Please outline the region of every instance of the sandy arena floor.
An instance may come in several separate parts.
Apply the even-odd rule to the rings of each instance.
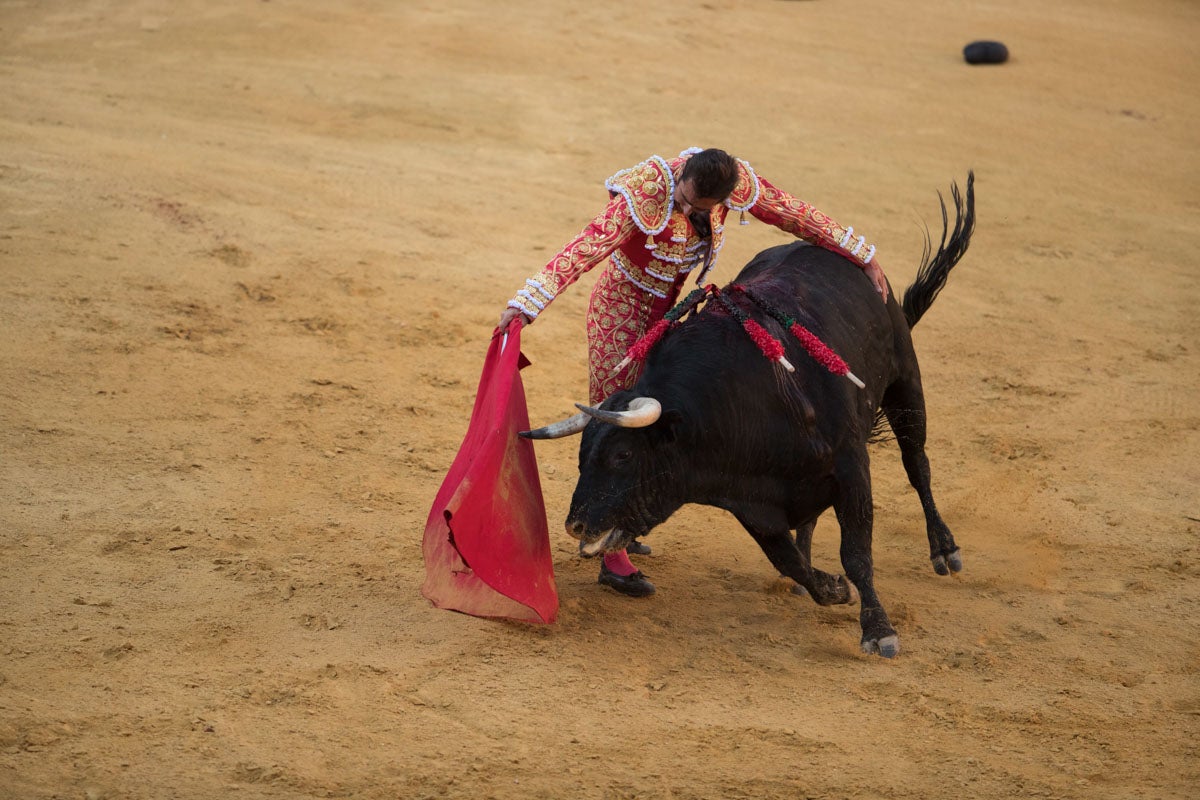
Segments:
[[[645,2],[208,0],[0,1],[0,798],[580,798],[587,800],[738,798],[1195,798],[1200,781],[1200,262],[1199,5],[1181,0],[954,2],[687,0],[644,11]],[[715,509],[687,508],[648,538],[656,553],[639,561],[660,591],[641,602],[604,590],[561,528],[577,468],[573,441],[538,444],[562,606],[559,624],[537,628],[434,610],[420,595],[424,517],[464,433],[488,338],[507,297],[603,205],[603,178],[654,153],[671,155],[690,145],[721,146],[873,241],[897,290],[913,279],[926,225],[940,231],[937,194],[976,170],[979,229],[969,254],[915,334],[930,406],[930,454],[940,506],[964,550],[965,572],[941,579],[929,568],[921,510],[891,445],[874,448],[877,585],[904,647],[893,662],[859,654],[857,608],[823,608],[789,594],[737,522]],[[528,404],[535,423],[561,418],[586,394],[583,320],[590,274],[524,335]],[[787,237],[758,223],[731,230],[714,280],[725,283],[756,252]],[[1000,68],[964,65],[960,48],[979,37],[1005,40],[1014,58]],[[814,557],[838,572],[835,523],[818,525]]]

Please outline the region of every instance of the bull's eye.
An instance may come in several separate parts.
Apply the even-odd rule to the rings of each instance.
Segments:
[[[622,449],[614,452],[612,456],[612,463],[616,466],[620,466],[626,464],[631,460],[633,455],[631,449]]]

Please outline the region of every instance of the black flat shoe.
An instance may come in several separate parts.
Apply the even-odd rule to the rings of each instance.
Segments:
[[[637,540],[633,540],[626,548],[627,554],[640,555],[649,555],[652,553],[652,549],[647,545]]]
[[[610,570],[602,564],[597,583],[608,586],[622,594],[633,597],[642,597],[649,596],[655,593],[655,587],[640,570],[628,576],[620,576]]]

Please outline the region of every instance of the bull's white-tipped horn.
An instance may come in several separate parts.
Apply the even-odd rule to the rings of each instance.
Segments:
[[[630,401],[627,411],[612,411],[575,404],[583,413],[604,422],[621,427],[633,428],[649,426],[659,419],[662,411],[661,404],[656,399],[649,397],[637,397]]]
[[[555,439],[581,433],[589,421],[588,415],[581,412],[566,419],[535,430],[518,432],[520,437],[531,439]]]

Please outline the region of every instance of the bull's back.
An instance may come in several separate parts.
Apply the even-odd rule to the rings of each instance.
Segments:
[[[867,384],[867,390],[856,390],[855,401],[870,400],[872,417],[885,389],[896,376],[902,350],[912,348],[902,310],[891,297],[884,305],[869,279],[859,265],[837,254],[819,247],[798,242],[765,250],[753,259],[733,281],[775,306],[809,330],[844,360],[855,374]],[[782,337],[793,365],[820,369],[793,337],[776,327],[771,331]],[[752,308],[759,320],[766,315]]]
[[[861,269],[835,253],[799,242],[765,250],[746,266],[733,281],[812,332],[849,364],[851,370],[869,385],[861,391],[845,377],[832,374],[806,352],[801,343],[759,307],[732,291],[724,293],[784,345],[787,358],[796,369],[791,374],[764,356],[742,326],[717,303],[710,300],[703,312],[690,318],[652,352],[637,392],[668,397],[706,420],[704,435],[713,439],[707,446],[775,450],[780,443],[818,432],[835,448],[847,438],[867,438],[883,391],[892,379],[892,318]],[[838,420],[836,431],[828,423]]]
[[[801,241],[764,250],[745,266],[732,282],[750,289],[761,297],[771,297],[793,315],[803,314],[815,323],[826,323],[836,329],[835,318],[851,320],[858,324],[866,324],[883,312],[871,282],[860,267],[842,256],[822,248]],[[875,303],[865,302],[874,299]]]

